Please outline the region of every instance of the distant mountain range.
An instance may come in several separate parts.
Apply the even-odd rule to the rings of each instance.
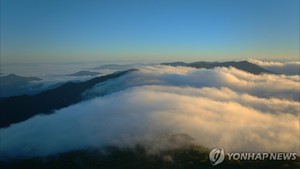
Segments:
[[[95,76],[100,74],[102,74],[98,72],[84,71],[78,71],[78,72],[71,74],[66,75],[69,76]]]
[[[120,64],[107,64],[105,65],[104,65],[93,68],[93,70],[109,69],[110,70],[122,70],[131,69],[139,65],[133,64],[122,64],[124,65]]]
[[[0,93],[0,97],[4,97],[18,95],[28,93],[28,91],[32,88],[39,87],[39,84],[35,84],[34,86],[28,87],[31,82],[35,82],[43,80],[37,77],[27,77],[21,76],[14,74],[8,74],[10,75],[0,76],[0,89],[1,89]]]
[[[18,85],[24,85],[32,81],[38,81],[43,80],[37,77],[25,77],[14,74],[8,74],[10,75],[2,76],[0,77],[1,79],[1,84],[0,84],[1,86]]]
[[[199,62],[188,63],[182,62],[176,62],[166,63],[162,63],[162,65],[177,66],[182,66],[198,68],[212,69],[218,67],[233,67],[250,73],[255,74],[270,73],[274,73],[264,69],[261,67],[247,61],[241,61],[237,62],[233,61],[227,62],[207,62],[201,61]]]

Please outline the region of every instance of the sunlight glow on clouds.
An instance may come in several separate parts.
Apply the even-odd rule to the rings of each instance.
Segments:
[[[260,151],[274,152],[283,151],[299,152],[299,123],[298,119],[299,107],[299,76],[273,75],[266,74],[262,75],[254,75],[232,68],[218,68],[211,70],[164,66],[142,67],[138,71],[98,85],[83,95],[92,99],[61,109],[50,115],[39,115],[25,121],[1,130],[1,149],[3,157],[28,156],[39,156],[91,147],[99,147],[107,145],[127,146],[131,147],[137,144],[145,145],[152,153],[156,147],[151,141],[166,135],[183,133],[193,137],[195,143],[211,148],[218,146],[224,147],[228,151]],[[101,97],[96,96],[106,91],[108,95]]]

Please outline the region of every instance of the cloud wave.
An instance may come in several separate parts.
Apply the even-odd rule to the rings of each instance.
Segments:
[[[52,115],[39,115],[25,121],[1,130],[1,151],[2,157],[11,157],[40,156],[80,149],[94,147],[99,147],[107,145],[130,146],[142,144],[154,153],[156,148],[163,149],[171,146],[153,144],[152,140],[171,134],[185,133],[193,138],[195,143],[208,147],[223,147],[228,151],[252,151],[267,152],[286,151],[299,152],[299,76],[271,75],[254,75],[232,68],[219,68],[211,70],[164,66],[143,67],[138,71],[96,86],[82,96],[95,98],[58,110]],[[104,92],[109,94],[102,97],[96,97]]]

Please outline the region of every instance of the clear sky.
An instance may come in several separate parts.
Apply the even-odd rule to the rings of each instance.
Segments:
[[[286,57],[295,59],[299,57],[299,0],[12,0],[1,0],[1,63],[73,62],[94,61],[135,61],[139,62],[150,61],[156,62],[166,61],[233,60],[254,57]]]

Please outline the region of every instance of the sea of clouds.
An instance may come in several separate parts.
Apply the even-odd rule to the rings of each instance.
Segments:
[[[298,61],[289,61],[285,62],[267,61],[262,61],[254,59],[248,59],[248,61],[264,68],[270,71],[281,74],[290,75],[299,75],[300,73],[300,62]]]
[[[299,85],[300,79],[299,75],[267,74],[255,75],[232,68],[198,69],[183,67],[159,66],[145,66],[136,71],[115,79],[100,84],[82,94],[86,101],[61,109],[50,115],[39,115],[20,123],[1,129],[1,158],[43,156],[87,148],[96,148],[108,145],[113,145],[121,147],[131,147],[137,144],[143,145],[148,148],[149,153],[169,148],[171,143],[162,138],[167,135],[186,134],[193,138],[193,144],[198,144],[209,148],[222,147],[228,152],[299,152]]]

